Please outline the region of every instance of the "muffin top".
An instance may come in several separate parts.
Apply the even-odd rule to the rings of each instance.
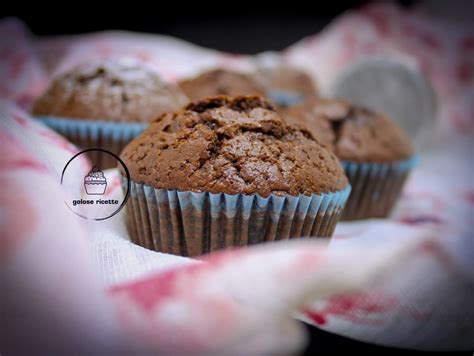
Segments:
[[[36,115],[47,115],[68,118],[75,118],[124,122],[146,122],[163,113],[177,110],[189,102],[183,92],[176,86],[165,82],[154,72],[134,62],[122,60],[108,60],[84,63],[56,78],[44,94],[35,103],[32,112]]]
[[[132,180],[158,188],[233,194],[257,194],[267,196],[273,193],[296,195],[329,192],[342,189],[349,183],[336,156],[317,142],[309,132],[287,125],[269,103],[257,96],[226,97],[222,96],[205,99],[191,104],[184,109],[175,113],[164,114],[153,122],[142,134],[127,145],[121,155],[130,172]]]
[[[406,132],[393,121],[384,115],[363,107],[359,107],[340,99],[314,99],[295,107],[287,109],[282,114],[288,123],[304,127],[323,144],[332,150],[342,160],[361,162],[389,162],[407,159],[414,154],[413,146]]]
[[[278,66],[274,67],[262,68],[256,71],[256,79],[265,90],[267,97],[283,106],[290,106],[308,99],[313,98],[318,96],[318,90],[312,78],[306,73],[294,67],[286,66]]]
[[[207,97],[223,95],[233,96],[246,95],[262,95],[264,92],[260,85],[254,81],[251,77],[245,74],[223,69],[215,69],[202,73],[194,78],[183,80],[179,83],[179,85],[186,95],[193,101],[202,99]]]

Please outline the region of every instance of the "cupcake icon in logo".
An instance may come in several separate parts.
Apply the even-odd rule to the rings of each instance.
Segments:
[[[107,185],[107,181],[105,177],[103,171],[99,170],[97,166],[93,166],[92,170],[84,177],[84,185],[87,195],[104,195]]]

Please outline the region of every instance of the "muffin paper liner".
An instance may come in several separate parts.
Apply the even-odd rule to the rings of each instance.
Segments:
[[[271,89],[267,94],[268,98],[273,102],[278,105],[284,107],[288,107],[296,105],[302,103],[306,98],[304,94],[283,90]]]
[[[342,220],[354,220],[367,218],[386,217],[390,212],[399,197],[404,184],[412,168],[416,166],[419,161],[419,156],[416,155],[406,160],[393,162],[394,163],[362,163],[346,161],[342,161],[341,163],[352,187],[352,191],[347,202],[346,206],[342,215]]]
[[[43,123],[57,132],[82,149],[97,148],[109,151],[117,155],[120,154],[125,145],[142,132],[148,125],[148,123],[131,123],[113,122],[97,120],[86,120],[71,118],[67,118],[43,116],[37,116],[36,118]],[[96,151],[92,151],[87,154],[95,165],[99,165],[101,169],[115,167],[117,163],[113,157]]]
[[[281,196],[273,194],[266,198],[256,194],[252,195],[198,192],[156,189],[144,184],[132,182],[130,199],[127,205],[127,224],[133,242],[149,249],[184,256],[195,256],[232,246],[241,246],[263,242],[308,236],[329,237],[333,234],[335,226],[341,215],[351,189],[350,184],[343,190],[331,193],[293,196],[289,195]],[[122,185],[127,186],[126,179],[122,177]]]

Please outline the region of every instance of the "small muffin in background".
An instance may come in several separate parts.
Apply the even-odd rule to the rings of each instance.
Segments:
[[[387,216],[399,197],[405,181],[411,169],[417,161],[413,146],[406,132],[392,120],[383,114],[375,112],[369,109],[353,105],[347,101],[340,99],[320,99],[311,100],[296,107],[286,109],[283,114],[287,123],[294,124],[306,128],[320,142],[333,151],[341,161],[352,186],[352,191],[343,214],[343,219],[348,220]]]
[[[132,187],[127,209],[129,230],[134,242],[150,249],[180,255],[195,256],[227,247],[306,236],[328,237],[332,235],[350,190],[344,171],[335,155],[316,141],[308,132],[285,124],[280,116],[267,101],[257,96],[221,97],[208,98],[191,104],[181,111],[165,114],[152,123],[141,135],[128,144],[121,155],[130,172]],[[128,183],[123,179],[124,187]]]
[[[54,79],[47,90],[34,104],[32,112],[37,117],[81,148],[98,148],[108,150],[118,155],[125,144],[142,131],[148,124],[150,120],[163,113],[177,110],[190,101],[177,86],[164,82],[159,75],[135,61],[116,59],[110,59],[84,63],[68,71]],[[109,168],[109,162],[98,162],[107,155],[96,155],[94,164],[99,164],[101,168]]]
[[[248,95],[263,95],[264,91],[262,87],[248,75],[234,71],[222,69],[214,69],[209,71],[204,72],[193,78],[183,80],[179,82],[179,86],[187,96],[193,101],[202,99],[207,97],[223,95],[231,96]]]
[[[294,106],[302,103],[318,96],[318,90],[316,85],[312,78],[307,73],[297,68],[283,65],[278,66],[264,67],[257,69],[255,78],[258,82],[265,90],[265,96],[274,103],[282,108]]]

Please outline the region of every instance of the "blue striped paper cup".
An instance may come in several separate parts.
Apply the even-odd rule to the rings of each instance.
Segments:
[[[57,132],[82,149],[97,148],[106,150],[119,155],[124,147],[134,138],[138,136],[144,129],[148,127],[149,123],[127,122],[115,122],[100,120],[92,120],[46,116],[35,116],[38,120]],[[88,153],[92,161],[103,169],[115,167],[116,161],[111,156],[92,151]]]
[[[346,206],[342,215],[342,220],[354,220],[370,218],[380,218],[385,217],[389,214],[399,197],[405,182],[410,172],[418,163],[420,158],[417,154],[408,159],[387,163],[363,163],[347,161],[340,161],[352,187],[352,191],[347,202]]]
[[[294,106],[300,104],[308,98],[304,94],[290,91],[275,89],[269,90],[266,94],[271,101],[279,106],[284,108]]]
[[[350,184],[343,190],[329,193],[293,196],[272,194],[268,197],[263,197],[257,194],[251,195],[183,191],[160,189],[132,181],[130,198],[127,204],[127,224],[133,242],[146,248],[166,253],[185,256],[196,256],[233,246],[242,246],[270,241],[312,236],[319,237],[331,237],[341,215],[351,189]],[[122,185],[126,187],[127,181],[122,177]]]

